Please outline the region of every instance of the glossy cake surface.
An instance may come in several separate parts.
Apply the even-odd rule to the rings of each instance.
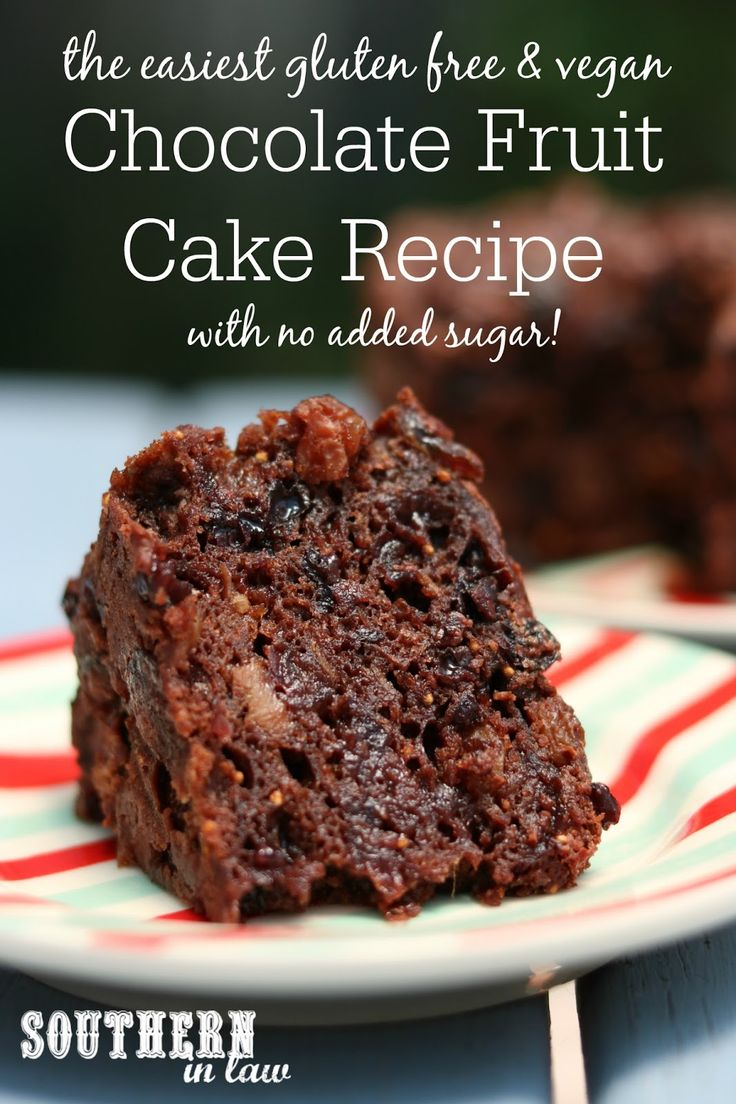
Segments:
[[[73,709],[73,738],[82,767],[79,812],[103,820],[117,833],[119,861],[138,864],[154,879],[214,920],[233,921],[269,910],[295,911],[320,902],[366,904],[391,917],[409,917],[436,892],[467,892],[495,904],[507,893],[553,892],[574,883],[618,810],[605,785],[591,784],[580,723],[543,674],[559,653],[555,640],[532,616],[518,568],[505,549],[494,514],[477,489],[482,464],[405,391],[370,429],[357,413],[328,396],[306,400],[289,412],[267,411],[229,447],[222,431],[185,426],[164,435],[115,473],[104,500],[99,535],[65,597],[79,666],[80,688]]]

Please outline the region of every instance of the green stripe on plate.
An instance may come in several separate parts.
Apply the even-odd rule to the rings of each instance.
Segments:
[[[51,893],[46,895],[48,900],[73,906],[87,911],[149,895],[151,891],[151,881],[141,872],[134,869],[121,870],[110,878],[98,883],[87,884],[72,890]]]
[[[637,700],[666,687],[674,681],[678,681],[702,658],[702,653],[696,647],[682,648],[674,647],[661,657],[660,661],[652,667],[647,667],[633,679],[628,668],[622,668],[620,678],[614,681],[607,679],[605,684],[601,678],[600,687],[596,686],[595,703],[586,705],[579,714],[586,733],[586,747],[588,751],[601,744],[603,731],[622,704],[622,687],[632,705]],[[561,686],[560,693],[566,697],[566,686]],[[592,668],[590,674],[596,673],[596,668]]]
[[[0,715],[10,715],[62,707],[70,704],[76,691],[76,683],[66,678],[61,682],[36,686],[31,693],[26,689],[20,691],[12,690],[0,693]]]
[[[85,823],[79,820],[74,813],[72,805],[69,800],[65,805],[53,806],[31,813],[0,818],[0,841],[60,828],[79,827],[81,837]]]

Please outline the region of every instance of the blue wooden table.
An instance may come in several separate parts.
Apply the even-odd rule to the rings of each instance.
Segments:
[[[545,996],[447,1019],[359,1028],[258,1029],[257,1059],[291,1064],[294,1079],[276,1088],[216,1084],[184,1087],[176,1063],[69,1059],[22,1061],[19,1048],[21,1014],[28,1009],[72,1009],[94,1005],[57,992],[16,971],[0,969],[0,1102],[120,1102],[193,1098],[220,1101],[246,1091],[249,1098],[328,1104],[483,1104],[490,1101],[542,1104],[552,1099],[548,1005]],[[225,425],[231,434],[263,405],[289,406],[314,385],[215,386],[185,395],[167,396],[143,387],[0,378],[0,496],[4,538],[0,543],[0,637],[62,625],[58,602],[64,579],[77,571],[84,546],[95,534],[100,496],[112,468],[162,429],[185,421]],[[590,1101],[608,1104],[721,1102],[736,1098],[736,927],[602,968],[577,983],[578,1010]],[[568,1040],[563,1044],[556,1104],[579,1104],[579,1086],[566,1067]],[[330,389],[349,402],[357,394],[343,383]]]

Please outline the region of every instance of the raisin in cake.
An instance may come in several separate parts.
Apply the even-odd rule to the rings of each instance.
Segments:
[[[358,414],[329,396],[304,400],[290,412],[266,411],[229,449],[222,431],[185,426],[164,435],[113,474],[97,540],[64,598],[74,635],[81,687],[73,707],[73,737],[83,773],[77,809],[84,816],[103,820],[117,834],[119,862],[134,864],[213,920],[232,921],[269,910],[299,910],[318,902],[365,903],[392,917],[410,916],[437,891],[470,891],[483,902],[498,903],[504,895],[552,892],[574,883],[619,810],[605,786],[591,783],[580,723],[543,674],[559,653],[556,641],[533,617],[517,565],[507,555],[494,514],[476,487],[482,464],[405,391],[370,429]]]
[[[440,340],[430,347],[374,348],[366,356],[366,379],[383,403],[405,382],[485,460],[487,487],[512,552],[526,565],[648,542],[660,542],[680,553],[689,571],[688,587],[701,590],[736,589],[736,457],[733,432],[736,421],[736,324],[736,203],[695,199],[662,205],[627,205],[575,182],[466,209],[413,211],[397,217],[389,240],[396,243],[411,235],[427,235],[441,251],[454,236],[501,234],[502,256],[509,236],[546,235],[561,253],[567,240],[582,234],[597,238],[603,249],[603,273],[591,283],[574,283],[560,270],[525,297],[508,296],[508,285],[480,278],[468,283],[455,282],[440,268],[432,280],[413,284],[402,279],[388,247],[384,255],[397,280],[386,283],[373,266],[366,271],[368,300],[379,321],[390,305],[397,310],[397,325],[417,326],[430,305],[437,311],[436,333],[443,334],[450,319],[462,330],[537,323],[549,334],[557,306],[562,312],[556,345],[508,347],[500,363],[489,363],[490,348],[445,348]],[[501,230],[491,230],[492,219],[500,220]]]

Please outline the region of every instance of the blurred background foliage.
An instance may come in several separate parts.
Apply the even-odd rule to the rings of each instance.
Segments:
[[[345,372],[352,366],[349,352],[328,349],[319,337],[309,349],[188,349],[185,341],[189,325],[210,325],[253,300],[263,325],[325,326],[350,320],[358,314],[356,286],[339,282],[347,258],[340,217],[378,217],[409,203],[464,203],[530,183],[521,157],[502,174],[477,174],[482,132],[476,112],[479,107],[523,107],[531,125],[615,125],[621,108],[664,127],[662,173],[607,174],[606,184],[632,194],[659,194],[704,188],[732,189],[736,181],[736,98],[733,94],[733,44],[736,39],[736,5],[672,0],[659,6],[626,0],[497,3],[484,0],[235,0],[60,4],[52,0],[14,0],[4,11],[2,211],[4,340],[2,370],[137,375],[176,385],[222,376],[251,379],[273,374]],[[263,166],[240,176],[214,165],[204,173],[79,173],[65,158],[63,139],[67,118],[84,106],[135,108],[138,124],[150,123],[172,136],[185,125],[204,125],[216,135],[232,125],[303,125],[310,107],[325,107],[331,133],[348,124],[375,126],[389,113],[397,124],[412,128],[431,123],[444,127],[452,138],[452,160],[443,173],[428,175],[409,168],[400,174],[276,173]],[[146,54],[235,53],[253,48],[262,34],[269,34],[280,58],[305,52],[318,31],[328,31],[332,54],[349,53],[366,33],[378,53],[401,53],[420,63],[435,30],[444,28],[447,46],[461,56],[498,54],[508,66],[508,76],[484,86],[481,82],[447,83],[439,95],[429,96],[419,82],[311,86],[298,101],[288,101],[276,78],[265,84],[144,82],[133,75],[121,82],[65,82],[61,50],[71,34],[82,36],[93,26],[105,56],[121,52],[134,62]],[[312,279],[300,284],[188,283],[178,275],[158,284],[141,284],[124,268],[122,246],[126,230],[137,218],[177,218],[180,242],[189,234],[222,237],[225,217],[241,218],[244,235],[303,235],[312,242],[316,260]],[[674,66],[666,81],[620,82],[608,100],[597,99],[595,83],[556,79],[553,56],[651,54]],[[528,39],[539,40],[547,75],[541,81],[519,81],[513,70]]]

